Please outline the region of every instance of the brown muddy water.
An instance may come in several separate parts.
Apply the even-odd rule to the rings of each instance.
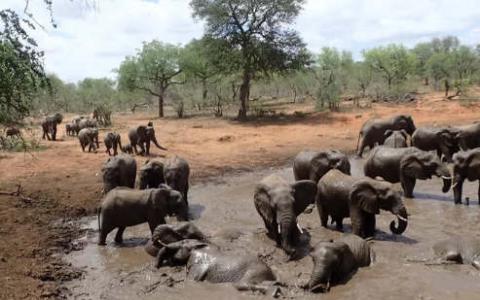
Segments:
[[[465,183],[464,188],[464,197],[471,197],[470,206],[453,204],[452,192],[441,194],[441,179],[417,182],[415,190],[416,199],[404,199],[410,217],[408,228],[402,236],[394,236],[389,233],[388,225],[395,217],[386,211],[377,217],[377,234],[373,246],[376,253],[376,263],[369,267],[360,269],[347,283],[332,287],[329,293],[320,295],[310,294],[298,288],[309,279],[312,266],[311,258],[307,255],[296,261],[286,262],[283,251],[275,247],[275,243],[266,237],[262,222],[253,205],[253,186],[264,176],[275,173],[293,182],[292,168],[282,168],[222,177],[205,184],[194,185],[190,190],[191,214],[196,225],[226,252],[259,255],[270,265],[281,281],[290,285],[282,288],[282,298],[311,299],[315,298],[328,299],[480,299],[480,272],[467,265],[430,266],[410,261],[414,259],[431,258],[433,254],[431,247],[435,241],[454,235],[480,238],[480,207],[477,201],[477,183]],[[153,258],[147,255],[143,248],[150,234],[147,224],[127,228],[124,235],[124,245],[118,246],[113,243],[114,232],[109,235],[106,248],[97,246],[97,217],[85,218],[85,226],[89,229],[80,242],[87,244],[83,250],[72,253],[65,258],[75,266],[85,270],[84,279],[68,283],[72,299],[262,299],[272,298],[270,294],[262,295],[251,292],[238,292],[229,284],[214,284],[185,280],[185,267],[154,269]],[[331,229],[322,229],[315,209],[311,214],[300,216],[299,221],[305,232],[304,243],[314,245],[320,240],[334,238],[341,234]],[[363,160],[351,159],[353,176],[362,175]],[[344,221],[346,231],[350,232],[349,219]]]

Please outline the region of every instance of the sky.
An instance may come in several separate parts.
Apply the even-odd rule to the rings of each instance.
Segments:
[[[114,70],[126,56],[135,54],[143,42],[155,39],[174,44],[187,44],[191,39],[201,37],[203,32],[203,23],[193,19],[188,0],[54,0],[54,18],[58,28],[49,27],[49,15],[43,4],[43,0],[30,0],[29,9],[44,28],[35,30],[33,34],[41,49],[45,51],[45,63],[47,71],[54,73],[67,82],[76,82],[85,78],[116,77]],[[293,25],[299,32],[311,51],[318,52],[325,46],[351,51],[356,59],[361,59],[362,50],[392,43],[402,43],[409,47],[423,41],[428,41],[435,37],[454,35],[460,38],[461,42],[472,46],[480,43],[480,12],[478,0],[307,0],[303,10]],[[1,0],[0,9],[10,8],[23,13],[26,0]]]

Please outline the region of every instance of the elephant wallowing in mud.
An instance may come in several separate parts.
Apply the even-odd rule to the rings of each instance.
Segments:
[[[317,188],[315,182],[308,180],[303,180],[290,184],[280,177],[275,175],[270,175],[262,180],[255,188],[254,199],[254,203],[257,211],[263,219],[266,228],[268,232],[268,236],[276,241],[278,246],[281,246],[284,250],[291,258],[295,255],[296,251],[295,247],[299,240],[302,230],[297,221],[297,217],[305,210],[308,205],[313,203],[314,201]]]
[[[234,283],[234,287],[239,290],[248,290],[265,292],[268,288],[277,282],[277,278],[268,265],[267,265],[256,256],[245,254],[227,254],[222,252],[214,245],[192,239],[187,239],[181,241],[168,244],[158,253],[157,257],[161,266],[166,262],[173,265],[186,265],[187,273],[187,278],[197,281],[205,281],[213,283],[222,283],[229,282]]]
[[[358,139],[357,144],[357,155],[361,157],[365,148],[368,147],[372,150],[376,144],[383,145],[386,137],[385,134],[387,130],[405,130],[410,136],[416,129],[412,117],[407,115],[396,115],[389,119],[385,120],[370,120],[365,123],[360,130]]]
[[[322,227],[327,227],[329,215],[335,223],[338,230],[343,230],[343,219],[347,217],[351,217],[352,233],[363,238],[373,237],[375,233],[375,215],[380,213],[380,209],[389,211],[398,218],[399,225],[396,228],[394,220],[390,224],[390,229],[393,234],[402,234],[407,227],[408,221],[408,215],[399,193],[394,190],[392,184],[382,181],[375,180],[367,177],[356,178],[345,174],[337,170],[331,170],[319,181],[316,201]]]
[[[160,150],[168,150],[159,144],[155,135],[155,129],[151,126],[138,126],[131,129],[128,134],[129,139],[132,146],[136,154],[141,154],[150,155],[150,143],[153,142]],[[142,151],[138,153],[137,146],[139,146]]]
[[[437,155],[433,153],[420,150],[414,147],[402,148],[397,149],[384,147],[376,147],[370,154],[364,165],[364,169],[365,175],[372,178],[381,177],[388,182],[395,183],[401,182],[405,197],[413,198],[413,192],[417,179],[425,180],[437,176],[443,179],[443,193],[448,192],[451,186],[452,180],[450,172],[446,164],[441,162]]]
[[[131,156],[126,154],[121,154],[114,157],[108,158],[103,167],[102,166],[103,188],[104,193],[107,193],[114,188],[120,186],[134,188],[135,186],[136,173],[137,167],[135,159]]]
[[[444,157],[447,162],[452,162],[452,158],[453,154],[459,150],[456,138],[457,131],[453,128],[450,127],[436,128],[421,127],[416,130],[412,136],[412,146],[425,151],[435,151],[440,159]]]
[[[478,270],[480,270],[480,240],[473,238],[455,237],[451,237],[451,238],[438,242],[434,244],[433,249],[436,256],[445,261],[449,261],[454,262],[461,264],[469,264],[473,266]]]
[[[384,142],[384,146],[392,148],[404,148],[408,146],[407,141],[409,136],[407,132],[406,131],[402,129],[403,130],[387,130],[385,133],[386,138]]]
[[[453,187],[454,199],[455,204],[462,204],[462,194],[464,181],[467,179],[470,181],[474,181],[479,180],[478,198],[480,203],[480,148],[476,148],[471,150],[459,152],[455,154],[453,158],[454,164],[453,173],[454,183]]]
[[[311,274],[311,279],[305,287],[312,292],[329,292],[330,286],[345,280],[359,268],[368,266],[374,262],[375,254],[368,243],[361,238],[354,235],[346,235],[334,241],[327,241],[316,244],[310,254],[314,264]]]
[[[347,156],[341,152],[337,150],[314,151],[304,150],[297,155],[294,160],[293,169],[295,180],[311,180],[315,182],[318,182],[322,176],[332,169],[337,169],[350,176],[350,164]]]
[[[185,204],[180,193],[165,185],[156,189],[138,190],[122,187],[117,187],[106,194],[98,211],[99,235],[99,245],[105,245],[107,236],[113,229],[118,228],[115,239],[115,243],[122,243],[123,239],[122,236],[126,227],[148,222],[151,232],[160,224],[165,224],[165,217],[168,215],[176,215],[179,220],[186,220],[188,209]]]

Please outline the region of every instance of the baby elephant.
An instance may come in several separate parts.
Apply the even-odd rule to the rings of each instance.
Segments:
[[[196,281],[207,281],[213,283],[219,283],[232,282],[237,290],[252,290],[264,292],[271,286],[277,282],[277,278],[268,265],[267,265],[256,256],[243,254],[226,254],[221,252],[216,246],[196,240],[188,239],[177,242],[168,244],[158,255],[159,261],[167,261],[173,264],[179,265],[187,264],[187,277]]]
[[[361,267],[369,266],[374,260],[375,254],[367,242],[358,236],[352,235],[344,235],[343,237],[334,241],[320,242],[316,245],[310,255],[314,264],[310,280],[305,287],[312,292],[328,292],[331,284],[336,284],[345,280],[354,272]]]
[[[152,238],[150,239],[145,247],[145,251],[152,256],[157,257],[159,251],[166,245],[186,239],[195,239],[201,241],[206,241],[206,237],[193,223],[189,222],[181,222],[176,224],[162,224],[156,227],[152,235]],[[157,268],[161,266],[157,264]]]
[[[98,211],[99,240],[98,245],[105,245],[107,236],[113,229],[118,228],[114,242],[121,243],[123,240],[122,235],[126,227],[148,222],[151,232],[160,224],[165,224],[165,216],[175,214],[179,220],[185,220],[188,213],[188,209],[184,202],[180,193],[163,184],[159,189],[138,190],[122,187],[117,187],[106,194]]]
[[[104,143],[106,148],[106,153],[108,153],[110,157],[112,155],[111,150],[112,148],[113,150],[113,154],[115,157],[118,153],[118,148],[119,146],[121,150],[122,149],[121,140],[121,135],[115,132],[110,132],[108,133],[107,133],[104,139]]]
[[[133,149],[131,145],[132,144],[127,143],[129,144],[124,145],[126,146],[120,147],[120,148],[123,153],[132,154],[133,154]]]
[[[96,128],[85,128],[79,131],[78,138],[83,152],[85,152],[85,147],[89,146],[88,147],[88,152],[95,151],[99,147],[98,136],[98,129]]]
[[[409,136],[407,132],[406,131],[402,129],[403,130],[388,130],[384,133],[386,138],[384,142],[384,146],[386,147],[395,148],[403,148],[408,147],[407,142],[408,136]]]
[[[480,271],[480,239],[457,237],[451,237],[451,238],[441,241],[435,244],[433,248],[435,255],[445,261],[454,262],[461,264],[470,264]]]

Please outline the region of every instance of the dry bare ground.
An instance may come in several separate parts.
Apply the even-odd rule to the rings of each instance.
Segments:
[[[48,148],[32,155],[21,153],[0,155],[0,190],[13,192],[11,196],[0,194],[0,299],[18,298],[61,297],[66,295],[62,289],[62,282],[81,276],[81,272],[67,265],[59,258],[62,253],[76,250],[79,246],[73,241],[82,233],[74,221],[81,216],[93,214],[101,196],[101,165],[107,158],[102,145],[98,153],[82,153],[76,138],[64,136],[63,123],[59,142],[43,142]],[[312,104],[296,104],[287,108],[287,117],[243,123],[210,117],[197,117],[180,120],[176,119],[156,119],[146,114],[121,114],[113,116],[114,130],[122,134],[122,141],[126,144],[128,128],[153,120],[160,143],[168,148],[168,152],[153,148],[153,157],[178,155],[187,159],[191,165],[193,182],[236,171],[246,171],[262,167],[284,165],[299,151],[306,148],[318,149],[325,148],[334,148],[349,152],[355,149],[359,129],[366,120],[402,113],[412,114],[417,125],[464,124],[479,120],[480,105],[475,103],[466,105],[456,101],[445,101],[441,94],[432,93],[420,96],[417,102],[399,105],[376,104],[371,108],[338,113],[308,113],[303,116],[292,116],[293,111],[312,112]],[[21,184],[23,198],[14,193]],[[140,166],[146,158],[137,157]],[[107,131],[101,131],[100,137]]]

